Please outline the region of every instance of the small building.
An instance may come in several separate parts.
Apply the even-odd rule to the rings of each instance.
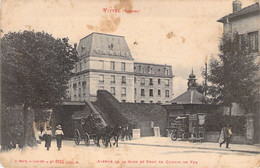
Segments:
[[[189,116],[188,127],[189,133],[191,134],[191,138],[196,138],[192,135],[196,134],[198,138],[199,136],[204,138],[205,128],[205,120],[207,115],[213,113],[217,110],[218,107],[214,105],[207,104],[206,101],[206,97],[202,94],[197,91],[196,77],[193,73],[193,70],[192,72],[189,76],[188,83],[187,82],[188,87],[187,91],[186,91],[169,102],[172,104],[164,105],[167,111],[167,128],[170,130],[175,120],[183,116]]]

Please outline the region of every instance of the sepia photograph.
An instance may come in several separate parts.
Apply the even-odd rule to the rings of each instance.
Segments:
[[[259,0],[108,0],[0,0],[0,51],[1,61],[0,86],[1,90],[0,119],[0,167],[7,168],[53,167],[124,168],[260,168],[260,54],[259,49],[260,13]]]

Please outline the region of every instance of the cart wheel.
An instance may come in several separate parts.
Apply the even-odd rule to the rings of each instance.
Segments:
[[[90,144],[90,138],[88,134],[89,133],[86,133],[86,137],[84,138],[84,142],[86,146],[89,146]]]
[[[76,145],[79,145],[80,143],[80,135],[78,130],[77,128],[74,132],[74,141]]]
[[[176,141],[177,139],[177,133],[173,132],[172,131],[171,137],[172,141]]]
[[[189,138],[190,134],[189,136],[189,133],[185,132],[182,134],[182,138],[183,140]]]

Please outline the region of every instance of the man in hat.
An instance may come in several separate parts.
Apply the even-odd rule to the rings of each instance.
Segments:
[[[62,143],[62,137],[64,134],[62,130],[61,125],[57,125],[55,133],[57,144],[58,150],[60,150]]]
[[[51,128],[48,126],[46,131],[45,132],[43,136],[45,141],[45,146],[49,152],[49,149],[51,146],[52,135]]]

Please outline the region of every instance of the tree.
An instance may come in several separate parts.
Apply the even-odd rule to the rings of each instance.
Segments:
[[[68,38],[56,39],[50,34],[44,32],[24,31],[22,32],[10,32],[1,38],[1,85],[2,102],[5,106],[9,106],[19,105],[23,106],[24,131],[23,138],[23,146],[27,146],[30,134],[30,130],[27,130],[32,126],[31,119],[27,117],[30,116],[30,109],[43,108],[50,108],[62,101],[66,94],[67,84],[71,76],[71,71],[74,67],[74,63],[78,60],[77,55],[76,48],[71,46],[68,42]]]
[[[220,53],[218,58],[211,57],[210,64],[210,69],[208,77],[209,82],[212,84],[208,89],[208,93],[211,97],[211,101],[217,104],[220,104],[226,107],[229,107],[231,114],[232,103],[238,103],[246,112],[250,112],[250,107],[255,98],[256,93],[257,89],[257,81],[256,74],[260,66],[255,62],[256,55],[251,53],[248,46],[247,38],[244,36],[240,36],[236,31],[224,34],[220,39],[219,48]]]

